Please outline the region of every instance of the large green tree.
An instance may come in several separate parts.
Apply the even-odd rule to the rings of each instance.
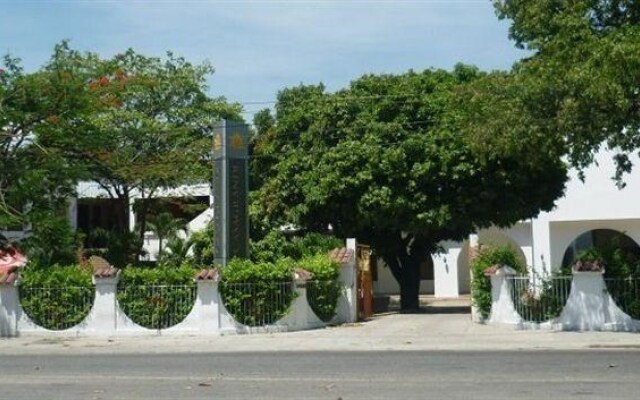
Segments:
[[[65,158],[63,149],[55,145],[63,137],[77,133],[73,122],[100,108],[99,100],[85,90],[87,80],[94,74],[92,62],[62,43],[55,47],[52,57],[41,69],[33,73],[25,73],[18,59],[5,55],[0,71],[0,227],[18,229],[25,225],[32,225],[32,243],[46,243],[51,250],[40,249],[31,255],[46,262],[67,261],[73,257],[74,239],[67,222],[67,199],[74,194],[76,181],[83,176],[82,170],[75,167],[69,159]]]
[[[25,73],[17,59],[6,57],[0,71],[0,227],[31,222],[34,234],[43,228],[53,240],[64,231],[69,232],[66,213],[68,199],[74,195],[78,181],[94,181],[120,205],[116,224],[122,234],[128,231],[129,205],[134,194],[142,200],[138,204],[139,238],[146,229],[146,215],[151,203],[147,201],[163,190],[190,183],[207,181],[211,173],[210,152],[212,132],[221,117],[238,119],[241,106],[227,103],[223,98],[211,98],[207,93],[206,80],[214,70],[208,63],[193,64],[170,53],[164,58],[147,57],[130,50],[106,60],[93,53],[80,52],[71,48],[66,41],[56,46],[49,62],[36,72]]]
[[[99,97],[106,106],[77,122],[83,129],[82,134],[67,137],[59,145],[65,147],[67,156],[78,161],[87,172],[87,176],[105,190],[109,197],[118,201],[120,211],[117,225],[122,232],[128,230],[130,202],[133,195],[140,199],[136,205],[139,238],[142,238],[147,226],[147,215],[150,205],[148,200],[158,195],[160,191],[207,180],[211,173],[208,159],[213,129],[221,118],[238,118],[240,106],[227,103],[223,98],[212,98],[207,95],[206,79],[214,70],[208,63],[197,65],[169,53],[165,59],[144,56],[130,50],[105,60],[90,54],[85,56],[94,60],[100,73],[87,82],[87,90]]]
[[[419,264],[445,240],[462,240],[477,229],[493,225],[506,226],[550,209],[563,191],[567,170],[545,135],[525,135],[517,138],[518,146],[482,146],[479,140],[484,134],[476,129],[475,122],[484,117],[487,105],[473,100],[474,93],[500,87],[500,80],[509,78],[499,74],[486,75],[471,67],[459,65],[454,71],[432,70],[394,75],[367,75],[353,81],[349,87],[332,94],[326,92],[324,86],[301,86],[280,91],[273,118],[262,112],[256,121],[258,132],[251,163],[254,178],[259,184],[253,205],[259,221],[275,225],[294,223],[316,231],[326,230],[329,224],[339,236],[355,236],[372,245],[377,255],[382,257],[401,286],[401,309],[410,310],[418,308]]]
[[[515,85],[519,88],[520,113],[527,113],[538,122],[532,128],[558,138],[563,143],[573,165],[581,169],[590,164],[595,153],[604,145],[617,152],[618,178],[632,167],[628,154],[637,153],[640,148],[640,1],[630,0],[495,0],[494,4],[500,18],[511,19],[510,36],[519,48],[528,49],[530,55],[515,65],[513,72]],[[505,116],[497,106],[494,110],[494,118],[502,118],[509,122],[512,116]]]

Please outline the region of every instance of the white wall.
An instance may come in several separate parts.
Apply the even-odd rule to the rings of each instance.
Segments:
[[[615,172],[614,162],[611,158],[614,153],[603,151],[596,156],[597,165],[593,165],[585,171],[586,178],[584,183],[579,180],[576,172],[571,172],[571,179],[568,183],[565,195],[562,199],[558,200],[556,209],[549,213],[543,213],[539,218],[550,221],[603,220],[622,219],[633,219],[640,218],[640,208],[637,203],[640,198],[640,160],[636,157],[632,158],[636,169],[625,179],[627,186],[621,190],[616,187],[612,177]]]
[[[388,266],[381,259],[377,259],[377,281],[373,281],[373,286],[374,294],[399,294],[400,292],[399,286],[392,274]],[[434,280],[422,280],[420,286],[420,294],[434,294]],[[434,263],[435,265],[435,258]]]
[[[571,172],[564,197],[556,201],[556,208],[550,212],[541,213],[533,222],[532,230],[534,239],[533,248],[533,264],[538,272],[559,266],[567,246],[581,233],[594,229],[608,228],[624,232],[639,243],[638,230],[640,226],[640,208],[637,203],[640,198],[640,170],[640,163],[637,157],[631,158],[637,168],[625,179],[627,186],[621,190],[617,188],[612,178],[615,172],[615,166],[612,158],[613,152],[601,151],[595,158],[597,163],[585,170],[585,181],[581,182],[576,171]]]
[[[623,232],[637,243],[640,244],[640,219],[627,219],[625,220],[604,220],[570,221],[550,222],[550,238],[551,260],[551,266],[555,268],[560,266],[565,252],[569,245],[581,234],[596,229],[612,229],[618,231]]]

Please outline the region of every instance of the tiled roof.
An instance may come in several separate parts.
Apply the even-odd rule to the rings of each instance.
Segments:
[[[483,272],[484,276],[491,276],[496,274],[497,272],[501,267],[501,265],[497,264],[496,264],[486,268]]]
[[[97,256],[91,256],[88,261],[92,268],[94,277],[101,278],[111,278],[115,277],[118,273],[118,269],[114,267],[110,264],[104,258]]]
[[[295,279],[305,280],[309,280],[313,277],[312,273],[302,268],[297,267],[299,268],[294,268],[294,275]]]
[[[354,250],[346,248],[342,248],[338,248],[334,249],[329,252],[329,257],[334,261],[341,264],[345,264],[350,263],[354,255]]]
[[[15,266],[11,268],[7,268],[4,272],[0,272],[0,285],[11,285],[15,283],[15,282],[18,278],[18,268],[20,267]]]
[[[24,266],[27,262],[27,258],[16,249],[12,247],[9,247],[4,249],[0,249],[0,273],[5,273],[11,270],[15,267],[20,267]]]
[[[211,269],[203,269],[199,271],[198,272],[194,278],[194,279],[198,281],[203,280],[212,280],[217,281],[219,277],[219,273],[217,268],[213,268]]]

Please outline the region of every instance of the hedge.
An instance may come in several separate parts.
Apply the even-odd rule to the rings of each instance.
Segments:
[[[224,305],[237,322],[250,326],[258,326],[272,324],[286,315],[296,295],[292,282],[293,261],[289,259],[283,259],[273,263],[256,263],[246,260],[233,259],[221,272],[221,278],[219,284],[219,290]]]
[[[197,293],[196,285],[193,279],[196,270],[188,264],[178,267],[157,267],[152,269],[129,266],[121,271],[120,280],[118,284],[117,298],[120,308],[131,320],[137,324],[150,329],[163,329],[175,325],[183,320],[189,313],[193,307]]]
[[[316,315],[324,322],[329,322],[336,314],[337,303],[341,292],[341,287],[339,279],[339,264],[333,261],[325,254],[321,253],[311,257],[307,257],[298,262],[299,266],[313,274],[312,280],[307,282],[307,296],[309,304]]]
[[[61,330],[68,329],[82,322],[88,315],[93,305],[95,295],[91,277],[91,272],[77,265],[65,266],[38,267],[34,265],[29,265],[22,271],[19,289],[20,302],[24,311],[34,323],[44,328],[54,330]]]

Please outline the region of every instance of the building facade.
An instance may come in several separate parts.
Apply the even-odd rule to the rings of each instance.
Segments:
[[[633,251],[640,252],[640,173],[637,158],[633,160],[636,169],[625,178],[626,187],[619,190],[613,179],[615,168],[611,153],[602,151],[597,155],[595,164],[586,170],[584,182],[579,179],[577,172],[572,171],[565,192],[565,196],[557,201],[555,209],[550,212],[542,212],[537,218],[520,222],[507,229],[492,228],[479,231],[463,242],[442,242],[443,253],[432,255],[432,263],[426,263],[422,272],[421,293],[443,298],[456,297],[469,293],[470,285],[469,251],[470,245],[499,245],[508,244],[516,248],[522,260],[537,273],[544,274],[570,263],[579,252],[593,245],[603,244],[615,236],[623,238],[619,245]],[[378,259],[373,290],[379,294],[399,294],[399,288],[388,268]]]

